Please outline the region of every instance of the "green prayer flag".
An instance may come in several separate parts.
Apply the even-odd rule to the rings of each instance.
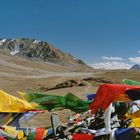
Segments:
[[[25,94],[21,93],[23,94],[21,95],[23,99],[29,102],[34,102],[39,104],[40,106],[39,105],[38,109],[45,109],[50,111],[51,110],[62,109],[67,108],[65,109],[69,109],[75,112],[83,112],[88,110],[88,104],[90,104],[86,101],[84,101],[79,98],[71,93],[69,93],[65,96],[48,95],[44,94],[36,93],[28,93],[30,94],[23,93]]]
[[[127,85],[133,85],[138,86],[136,85],[140,86],[140,82],[129,79],[123,79],[122,82]]]

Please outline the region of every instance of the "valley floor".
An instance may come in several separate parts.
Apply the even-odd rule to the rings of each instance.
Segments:
[[[127,78],[135,80],[140,81],[140,71],[124,70],[93,70],[93,72],[75,72],[68,68],[69,67],[64,67],[59,65],[36,61],[31,61],[24,58],[16,57],[18,56],[13,56],[0,52],[0,89],[1,89],[15,96],[19,96],[17,92],[18,91],[26,92],[29,91],[35,91],[39,92],[39,87],[42,86],[52,87],[59,83],[61,83],[67,80],[72,80],[70,79],[79,80],[88,77],[95,77],[106,78],[111,80],[120,81],[124,78]],[[82,99],[86,99],[86,94],[89,93],[96,93],[99,83],[98,84],[94,83],[94,84],[89,83],[88,85],[79,87],[72,87],[57,89],[45,92],[44,94],[49,94],[58,95],[62,96],[70,92]],[[21,120],[22,127],[23,126],[30,127],[30,126],[34,127],[35,126],[50,126],[50,112],[46,112],[48,113],[38,115],[33,118],[33,119],[26,123]],[[63,123],[66,121],[68,116],[74,113],[69,110],[61,110],[63,111],[58,111],[58,113]]]

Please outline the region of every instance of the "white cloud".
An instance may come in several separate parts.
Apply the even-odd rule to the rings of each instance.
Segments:
[[[140,50],[137,52],[140,53]]]
[[[106,62],[102,63],[104,62],[98,63],[96,63],[89,65],[96,69],[130,69],[131,65],[127,63],[114,61],[108,61]]]
[[[123,61],[124,59],[120,57],[109,57],[103,56],[102,59],[110,61]]]
[[[140,62],[140,57],[129,57],[129,61],[135,63],[139,64]]]

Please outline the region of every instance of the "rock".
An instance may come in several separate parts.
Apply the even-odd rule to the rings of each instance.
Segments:
[[[140,64],[136,64],[134,65],[129,69],[134,70],[140,70]]]

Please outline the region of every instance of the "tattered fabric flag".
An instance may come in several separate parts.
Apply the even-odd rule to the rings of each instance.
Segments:
[[[131,89],[126,90],[125,92],[131,100],[136,100],[140,99],[140,85],[139,88],[134,88],[134,87]]]
[[[64,109],[64,108],[69,109],[76,112],[84,112],[88,110],[88,102],[86,101],[84,101],[77,97],[71,93],[69,93],[65,96],[48,95],[44,94],[34,93],[30,93],[28,94],[19,92],[22,98],[27,101],[33,103],[33,102],[39,104],[38,109],[45,109],[51,111],[49,110],[53,110]]]
[[[36,128],[32,129],[34,128],[31,129],[29,127],[27,131],[26,129],[26,139],[29,140],[35,140],[36,134]]]
[[[24,138],[24,134],[23,130],[18,130],[17,139],[20,139]]]
[[[27,121],[33,117],[34,115],[45,112],[43,109],[43,111],[41,110],[42,111],[38,110],[33,110],[35,111],[31,111],[23,113],[0,113],[0,126],[9,125],[7,126],[12,126],[18,128],[20,127],[19,120],[20,119],[24,119],[22,120]]]
[[[35,105],[31,105],[33,104],[27,102],[27,101],[21,99],[8,94],[5,92],[1,90],[0,91],[0,112],[25,112],[30,110],[34,110],[36,109]]]
[[[16,127],[14,126],[18,127],[16,128],[20,127],[19,120],[23,115],[23,113],[0,113],[0,126],[7,125]]]
[[[84,134],[72,134],[73,140],[93,140],[94,139],[94,135]]]
[[[23,120],[26,121],[30,120],[32,117],[38,114],[40,114],[46,112],[45,110],[35,110],[33,111],[29,111],[24,113],[22,117]]]
[[[7,126],[3,126],[5,127],[5,132],[12,138],[16,138],[18,132],[16,131],[16,127]]]
[[[133,118],[129,126],[130,127],[134,127],[139,128],[140,126],[140,118]]]
[[[140,87],[140,86],[132,86],[121,84],[104,84],[100,86],[93,101],[92,102],[89,106],[89,109],[92,110],[92,113],[95,113],[99,110],[97,109],[102,109],[104,112],[110,104],[110,103],[118,101],[122,101],[126,102],[131,101],[135,99],[140,99],[140,95],[137,91],[137,95],[136,93],[135,98],[133,94],[132,94],[133,92],[128,91],[131,89],[139,91]]]
[[[6,140],[4,137],[0,136],[0,140]]]
[[[118,140],[134,140],[135,136],[132,134],[134,133],[132,133],[134,128],[123,128],[125,129],[116,130],[115,133],[115,139]]]
[[[57,108],[64,108],[65,104],[65,100],[63,96],[49,95],[37,93],[30,93],[26,94],[28,93],[19,92],[20,96],[25,100],[31,103],[36,103],[40,105],[39,107],[38,105],[38,109],[49,110],[51,110]]]
[[[43,128],[36,128],[36,135],[35,140],[43,140],[45,129]]]
[[[127,85],[133,85],[140,86],[140,82],[129,79],[123,79],[122,82]]]
[[[93,100],[95,98],[96,94],[87,94],[87,99],[89,100]]]
[[[126,114],[127,119],[139,118],[140,116],[140,110],[137,111],[131,114]]]
[[[78,112],[81,113],[79,112],[84,112],[88,110],[88,102],[83,100],[82,100],[76,96],[71,93],[68,93],[65,97],[64,95],[65,101],[65,108],[66,108],[78,113]]]
[[[4,125],[7,125],[19,128],[20,126],[19,119],[23,117],[22,116],[25,114],[21,113],[12,113],[12,118],[7,122],[8,123]]]
[[[5,137],[5,138],[9,136],[8,135],[4,130],[0,129],[0,136]]]
[[[50,133],[53,133],[52,129],[49,130],[43,127],[41,128],[19,128],[8,126],[1,126],[0,129],[0,136],[6,138],[6,140],[18,140],[16,139],[20,140],[18,139],[25,140],[42,140],[47,137]],[[49,132],[50,131],[52,132]]]
[[[131,127],[135,127],[139,128],[140,126],[140,110],[139,110],[131,114],[126,113],[128,114],[124,115],[127,117],[127,121],[129,118],[131,121],[130,125],[128,126]]]

